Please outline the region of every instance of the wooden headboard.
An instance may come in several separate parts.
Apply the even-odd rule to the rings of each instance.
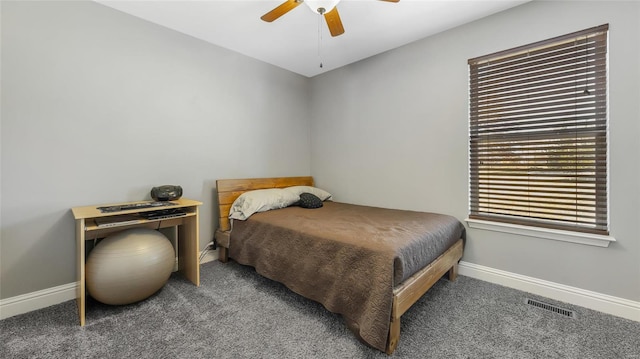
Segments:
[[[265,178],[239,179],[229,179],[217,180],[216,184],[218,196],[220,230],[225,231],[230,230],[229,212],[232,204],[242,193],[252,190],[274,188],[281,188],[293,186],[313,186],[314,182],[312,176],[305,176],[303,177],[287,177]]]

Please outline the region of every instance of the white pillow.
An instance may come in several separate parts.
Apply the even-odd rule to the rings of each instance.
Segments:
[[[299,200],[299,196],[294,193],[275,188],[271,189],[255,190],[246,192],[239,196],[234,202],[231,207],[229,217],[234,219],[245,220],[255,213],[260,212],[287,207]]]
[[[311,193],[319,198],[324,201],[332,198],[332,194],[326,191],[316,187],[308,186],[294,186],[288,187],[283,189],[283,190],[294,194],[299,197],[301,193]]]

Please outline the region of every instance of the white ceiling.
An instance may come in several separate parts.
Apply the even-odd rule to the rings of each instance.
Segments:
[[[401,0],[397,3],[373,0],[343,0],[337,6],[346,33],[332,38],[323,19],[302,4],[270,24],[259,18],[286,0],[185,0],[177,1],[155,0],[94,0],[100,3],[146,20],[308,77],[317,75],[454,27],[524,3],[531,0],[448,0],[444,1],[422,0]]]

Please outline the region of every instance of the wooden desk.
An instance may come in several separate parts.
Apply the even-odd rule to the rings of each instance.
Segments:
[[[199,273],[199,207],[202,203],[197,201],[181,198],[181,199],[170,201],[178,205],[163,207],[155,207],[106,213],[101,212],[98,207],[143,203],[149,203],[146,201],[78,207],[72,208],[76,223],[77,257],[77,275],[78,279],[77,298],[78,311],[81,326],[85,326],[86,285],[85,278],[85,241],[102,238],[125,229],[142,227],[154,229],[178,226],[178,236],[177,240],[178,264],[179,271],[196,286],[200,286]],[[166,219],[150,220],[141,220],[137,223],[118,225],[107,227],[98,227],[95,222],[95,218],[140,213],[168,208],[182,208],[187,210],[187,216]]]

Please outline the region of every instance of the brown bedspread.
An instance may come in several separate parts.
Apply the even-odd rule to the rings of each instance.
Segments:
[[[387,209],[332,202],[325,202],[323,207],[318,209],[307,209],[292,207],[255,214],[246,221],[234,221],[229,250],[230,257],[242,264],[253,266],[261,275],[282,283],[295,292],[320,303],[332,312],[342,314],[348,326],[368,344],[382,351],[386,348],[394,287],[431,262],[462,237],[464,226],[452,216],[430,213]]]

